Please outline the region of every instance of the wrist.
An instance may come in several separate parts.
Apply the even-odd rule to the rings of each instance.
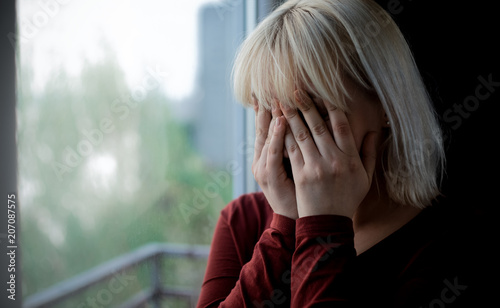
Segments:
[[[274,214],[281,216],[282,216],[288,219],[295,220],[299,218],[299,216],[297,212],[293,213],[288,212],[284,211],[274,211]]]

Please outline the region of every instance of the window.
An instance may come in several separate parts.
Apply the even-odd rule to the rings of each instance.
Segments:
[[[271,8],[271,1],[210,0],[168,1],[152,0],[134,1],[100,0],[78,1],[47,0],[39,1],[18,0],[18,33],[8,38],[17,48],[18,95],[17,99],[19,194],[23,207],[20,228],[23,240],[23,297],[29,297],[73,277],[87,273],[93,268],[154,242],[208,245],[220,211],[234,196],[257,188],[249,170],[252,149],[253,117],[233,100],[229,79],[234,53],[249,28]],[[151,283],[146,267],[135,271],[117,272],[102,281],[100,286],[71,296],[64,305],[87,306],[89,299],[106,306],[115,306]],[[181,285],[197,284],[204,270],[203,265],[196,267],[180,260],[162,262],[162,271],[170,274],[162,282]]]

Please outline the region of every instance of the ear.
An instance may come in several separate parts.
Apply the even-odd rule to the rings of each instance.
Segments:
[[[382,126],[384,128],[390,128],[391,126],[391,124],[388,117],[386,113],[384,113],[383,117],[382,121],[383,119]]]

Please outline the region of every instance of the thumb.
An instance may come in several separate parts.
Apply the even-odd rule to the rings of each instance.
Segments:
[[[377,153],[377,146],[379,142],[380,134],[376,132],[372,131],[366,134],[363,140],[361,151],[361,159],[369,180],[370,185],[371,184],[373,176],[375,170]]]

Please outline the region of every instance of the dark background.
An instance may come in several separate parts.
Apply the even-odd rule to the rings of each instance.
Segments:
[[[447,261],[454,269],[449,278],[458,277],[459,285],[467,285],[467,289],[456,300],[445,307],[486,307],[498,302],[497,293],[500,285],[498,281],[498,214],[499,153],[498,138],[500,86],[496,87],[487,99],[479,100],[479,105],[471,111],[465,109],[464,101],[470,96],[476,96],[475,92],[480,83],[479,77],[500,83],[500,55],[499,34],[500,26],[497,6],[494,1],[462,1],[378,0],[377,2],[389,12],[398,12],[392,16],[406,37],[433,101],[445,135],[447,160],[446,174],[442,187],[443,195],[435,210],[442,221],[446,237],[442,244],[450,248]],[[457,116],[454,105],[464,109],[464,116]],[[480,94],[486,94],[484,88]]]
[[[500,86],[488,98],[480,101],[479,106],[475,111],[464,110],[468,117],[460,116],[461,120],[457,121],[457,113],[453,111],[448,117],[444,116],[447,110],[453,109],[455,104],[464,106],[464,100],[469,96],[475,96],[475,88],[480,85],[479,76],[487,79],[490,74],[495,82],[500,82],[500,76],[498,31],[500,27],[498,11],[493,1],[476,2],[458,1],[443,3],[445,1],[424,1],[412,0],[390,1],[376,1],[385,8],[389,7],[389,2],[400,3],[400,13],[393,16],[409,43],[428,89],[432,97],[445,134],[448,165],[443,193],[454,200],[454,207],[458,210],[463,210],[477,214],[488,212],[494,207],[493,195],[498,182],[497,164],[494,155],[496,151],[494,127],[499,121],[496,105],[500,97]]]
[[[490,301],[497,303],[498,282],[497,249],[498,240],[497,221],[499,164],[497,158],[500,152],[496,143],[499,139],[496,135],[500,121],[497,105],[500,98],[500,86],[487,99],[481,100],[477,109],[460,118],[460,123],[444,116],[455,104],[463,107],[467,96],[475,96],[475,89],[480,85],[479,76],[500,83],[498,32],[500,28],[498,12],[495,1],[454,1],[388,0],[378,0],[379,5],[387,9],[396,7],[398,13],[392,14],[409,43],[441,120],[446,136],[447,170],[443,186],[443,197],[437,207],[443,220],[443,224],[457,252],[450,261],[458,265],[457,273],[460,283],[469,286],[460,299],[472,307],[480,307]],[[7,33],[15,31],[15,0],[1,0],[0,8],[0,158],[0,233],[6,233],[6,195],[17,191],[15,128],[15,72],[14,51],[7,37]],[[0,282],[3,286],[7,280],[7,260],[3,240],[0,249]],[[20,300],[6,302],[6,287],[0,291],[0,307],[19,307]],[[18,278],[16,298],[21,299],[21,282]],[[18,249],[17,261],[18,275],[20,268],[20,250]]]

